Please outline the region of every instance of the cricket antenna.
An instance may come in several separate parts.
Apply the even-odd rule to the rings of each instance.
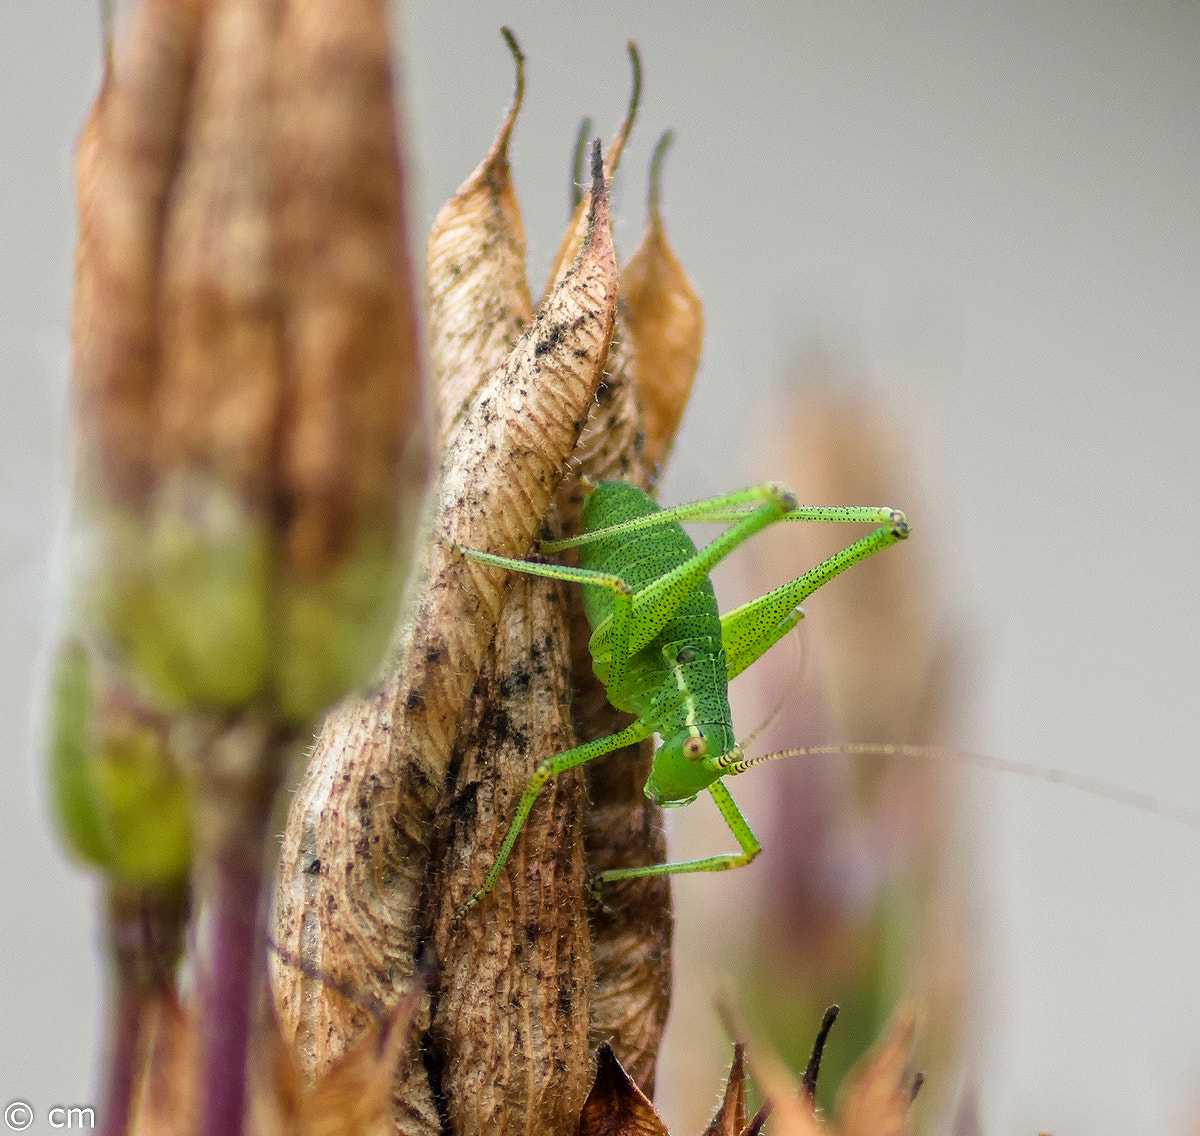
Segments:
[[[883,743],[843,743],[792,748],[755,756],[736,758],[721,768],[722,775],[737,775],[753,767],[782,758],[828,756],[859,756],[894,757],[943,761],[952,760],[976,767],[1058,784],[1158,816],[1189,828],[1200,829],[1200,810],[1172,804],[1146,793],[1121,786],[1088,775],[1041,767],[1031,763],[949,748],[944,746]]]

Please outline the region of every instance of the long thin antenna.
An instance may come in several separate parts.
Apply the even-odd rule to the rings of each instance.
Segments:
[[[978,767],[1062,785],[1158,816],[1190,828],[1200,829],[1200,811],[1162,801],[1151,794],[1123,787],[1088,775],[1041,767],[1031,763],[942,747],[881,743],[846,743],[794,748],[748,758],[735,759],[722,769],[722,774],[737,775],[754,766],[782,758],[813,756],[869,756],[953,760]]]

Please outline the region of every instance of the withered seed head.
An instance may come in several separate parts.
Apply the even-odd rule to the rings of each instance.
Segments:
[[[85,513],[90,633],[158,698],[173,706],[235,708],[255,700],[289,721],[309,719],[369,675],[389,637],[402,567],[397,551],[398,517],[414,518],[426,468],[419,362],[401,203],[403,198],[384,7],[375,0],[344,4],[337,20],[315,19],[303,3],[282,3],[275,14],[248,0],[141,0],[79,144],[80,237],[73,327],[80,494]]]

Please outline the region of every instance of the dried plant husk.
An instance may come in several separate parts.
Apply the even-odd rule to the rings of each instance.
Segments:
[[[721,1104],[702,1136],[742,1136],[745,1125],[746,1092],[744,1058],[744,1043],[737,1042],[734,1048],[734,1055]]]
[[[661,137],[652,160],[647,226],[641,242],[621,271],[621,291],[628,308],[630,333],[638,361],[636,372],[644,419],[645,461],[653,472],[665,465],[698,369],[703,341],[703,314],[700,298],[667,240],[660,207],[660,170],[672,134],[668,132]]]
[[[77,161],[81,224],[73,323],[84,606],[92,638],[164,705],[181,710],[234,710],[254,702],[290,723],[308,720],[370,674],[387,644],[403,562],[397,554],[398,515],[413,516],[423,480],[415,319],[403,252],[402,195],[381,4],[365,0],[323,20],[312,5],[270,13],[259,0],[214,0],[207,4],[141,0],[83,137]]]
[[[207,913],[196,964],[202,1131],[223,1136],[242,1130],[244,1060],[253,994],[265,968],[259,898],[271,805],[295,730],[370,675],[389,641],[405,559],[402,517],[415,515],[426,467],[412,281],[404,253],[403,199],[384,0],[293,4],[246,0],[139,0],[82,138],[77,163],[81,231],[73,324],[81,574],[76,602],[90,650],[175,718],[190,785],[196,891]]]
[[[547,508],[600,381],[611,338],[616,304],[616,273],[601,174],[598,168],[590,232],[578,258],[473,404],[442,462],[427,552],[412,617],[379,690],[366,700],[349,700],[327,719],[289,814],[277,892],[276,937],[283,948],[305,960],[305,972],[355,980],[367,995],[390,1005],[417,981],[415,952],[428,915],[424,908],[434,814],[443,791],[458,727],[511,585],[510,574],[467,561],[454,547],[484,548],[508,556],[525,556]],[[277,998],[286,1035],[295,1043],[309,1077],[326,1069],[364,1025],[362,1014],[332,998],[323,985],[286,966],[276,973]],[[425,1069],[413,1053],[397,1079],[394,1120],[407,1131],[441,1130]]]
[[[533,307],[528,284],[524,227],[512,182],[508,148],[524,95],[524,58],[511,32],[503,29],[517,68],[516,94],[489,153],[437,215],[429,235],[426,259],[427,334],[441,452],[476,400],[494,368],[506,358],[532,317]]]
[[[577,1136],[668,1136],[667,1129],[648,1098],[624,1069],[610,1047],[605,1044],[598,1049],[596,1075],[580,1116]]]
[[[564,588],[557,581],[517,575],[464,713],[450,765],[447,803],[443,807],[433,926],[439,969],[431,1036],[441,1065],[438,1091],[456,1135],[526,1133],[531,1116],[547,1131],[567,1130],[579,1112],[591,1060],[587,1042],[587,1009],[592,976],[585,906],[586,889],[580,828],[583,803],[578,773],[558,778],[545,788],[498,885],[460,925],[455,918],[494,860],[521,792],[540,761],[575,744],[570,720],[568,644],[558,630],[566,620]],[[440,213],[432,230],[427,257],[430,349],[443,449],[453,447],[454,434],[532,316],[520,216],[509,173],[507,147],[523,91],[523,60],[511,33],[505,32],[517,64],[517,95],[492,150]]]
[[[630,40],[627,46],[632,70],[632,87],[625,117],[605,154],[604,173],[606,186],[612,182],[634,124],[641,98],[642,76],[640,54],[635,43]],[[591,206],[591,189],[582,195],[575,208],[562,241],[549,271],[545,291],[546,296],[555,287],[562,274],[575,259],[588,231],[588,217]]]

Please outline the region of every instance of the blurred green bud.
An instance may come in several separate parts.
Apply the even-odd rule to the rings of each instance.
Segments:
[[[187,784],[169,754],[165,722],[108,682],[103,668],[94,666],[83,646],[76,641],[68,641],[60,651],[55,678],[50,755],[51,800],[55,816],[67,846],[77,857],[102,871],[111,883],[126,886],[176,887],[186,883],[191,857],[191,828]]]

